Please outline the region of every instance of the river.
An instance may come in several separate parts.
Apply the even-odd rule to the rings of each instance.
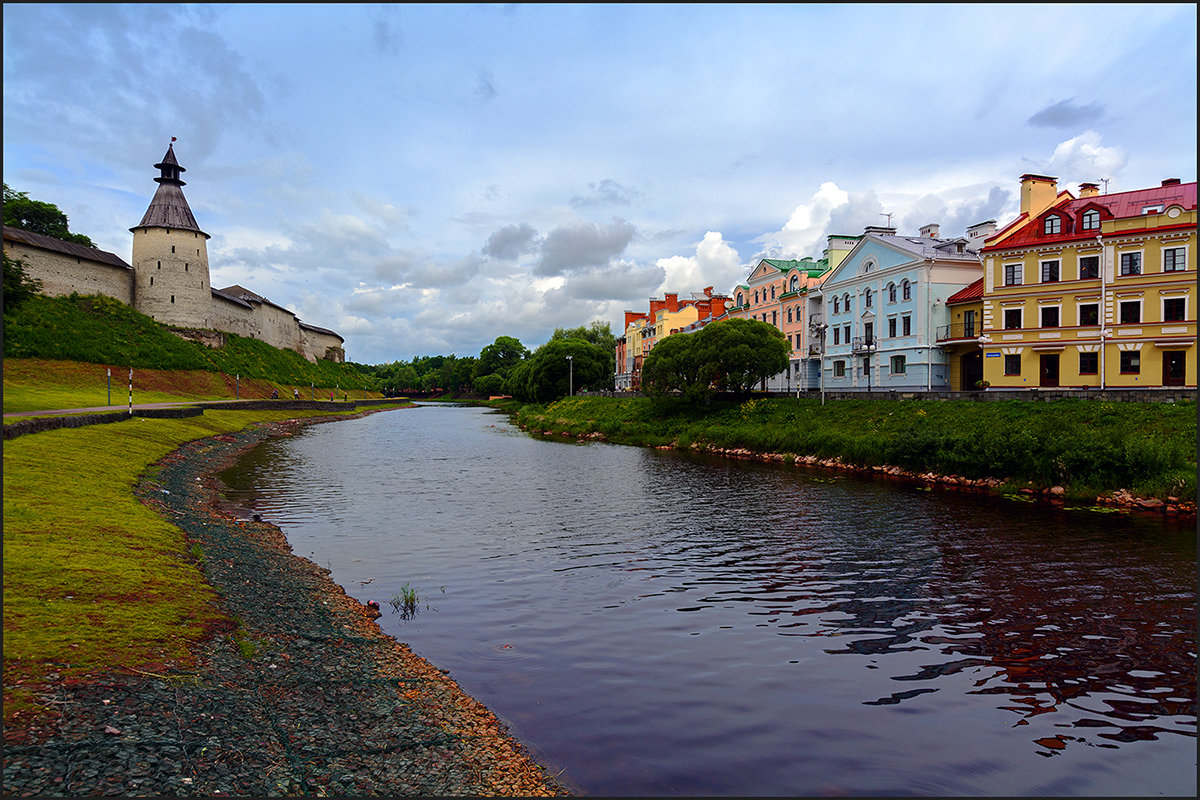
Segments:
[[[1122,796],[1196,794],[1196,537],[1193,529],[1148,518],[1055,508],[768,464],[598,443],[565,442],[527,436],[496,411],[431,404],[305,429],[262,444],[222,475],[228,500],[280,526],[298,554],[319,563],[354,597],[381,603],[381,627],[443,670],[506,722],[544,765],[580,793],[600,795],[983,795]]]

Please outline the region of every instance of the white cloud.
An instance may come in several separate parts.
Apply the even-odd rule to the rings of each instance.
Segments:
[[[1058,144],[1048,164],[1048,173],[1069,181],[1092,181],[1112,176],[1124,167],[1128,159],[1124,151],[1118,147],[1106,147],[1101,144],[1101,137],[1099,133],[1089,130],[1080,135]]]
[[[658,289],[661,292],[676,292],[685,294],[699,291],[711,285],[717,293],[724,293],[745,277],[746,268],[736,250],[725,240],[720,232],[708,231],[696,246],[696,253],[692,256],[674,256],[657,259],[656,265],[664,270],[665,275]]]
[[[825,233],[833,210],[846,204],[850,197],[849,193],[841,189],[832,181],[823,182],[809,202],[796,206],[784,226],[777,232],[759,237],[754,241],[762,243],[764,249],[754,258],[755,262],[764,257],[801,258],[807,255],[817,257],[824,248]]]

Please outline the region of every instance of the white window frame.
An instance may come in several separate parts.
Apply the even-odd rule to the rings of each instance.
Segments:
[[[1124,277],[1142,275],[1145,273],[1145,266],[1144,251],[1140,250],[1123,251],[1118,254],[1118,277]],[[1138,264],[1138,271],[1126,273],[1124,269],[1125,258],[1128,256],[1137,256]]]
[[[1101,220],[1099,211],[1095,208],[1084,211],[1080,218],[1081,220],[1081,228],[1086,231],[1097,230],[1101,229]],[[1090,221],[1094,221],[1094,224],[1089,224]]]
[[[1019,263],[1002,264],[1002,277],[1004,286],[1018,286],[1023,285],[1023,280],[1024,262],[1017,262]],[[1010,281],[1010,277],[1014,279]]]
[[[1122,299],[1118,298],[1116,306],[1117,318],[1116,320],[1117,324],[1136,325],[1144,324],[1145,318],[1142,298]],[[1128,304],[1136,304],[1138,311],[1138,320],[1135,322],[1124,322],[1122,319],[1122,307]]]
[[[1076,302],[1076,327],[1099,327],[1101,323],[1100,303],[1097,301],[1089,301],[1085,302]],[[1092,324],[1082,322],[1082,308],[1087,306],[1092,306],[1096,307],[1096,322]]]
[[[1062,231],[1062,217],[1056,214],[1052,214],[1044,218],[1043,223],[1043,233],[1046,235],[1060,235]],[[1052,226],[1055,229],[1051,230]]]
[[[1079,256],[1077,260],[1077,275],[1079,280],[1092,280],[1100,278],[1100,256],[1088,254],[1088,255]],[[1083,278],[1083,258],[1096,258],[1096,274],[1094,278]]]
[[[1186,321],[1188,318],[1188,297],[1186,295],[1174,297],[1161,297],[1160,318],[1163,323],[1177,323]],[[1166,302],[1174,300],[1182,301],[1184,308],[1182,320],[1172,320],[1168,321],[1165,314]]]
[[[891,374],[906,374],[906,355],[893,355],[890,360],[890,370]],[[897,364],[900,368],[897,369]]]
[[[1061,282],[1062,276],[1062,260],[1058,258],[1054,259],[1039,260],[1039,273],[1040,283],[1052,283]],[[1046,275],[1046,267],[1051,264],[1055,264],[1056,277],[1052,280],[1047,280]]]
[[[1162,272],[1172,272],[1183,271],[1187,269],[1187,248],[1183,246],[1162,247]],[[1174,252],[1177,251],[1182,255],[1182,266],[1178,266],[1180,260],[1175,261],[1177,265],[1172,269],[1167,269],[1167,260],[1166,256],[1168,252]]]
[[[1061,304],[1048,304],[1040,306],[1038,316],[1039,328],[1046,328],[1048,327],[1059,328],[1063,327],[1063,314]],[[1057,326],[1048,326],[1044,325],[1044,312],[1050,309],[1054,309],[1057,313]]]

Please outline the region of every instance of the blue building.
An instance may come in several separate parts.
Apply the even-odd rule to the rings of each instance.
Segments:
[[[995,232],[994,220],[969,227],[966,237],[939,239],[937,224],[924,226],[917,237],[898,236],[895,228],[868,227],[851,252],[828,274],[820,288],[809,292],[809,321],[813,332],[812,347],[821,353],[821,382],[827,391],[920,391],[949,389],[948,356],[937,345],[937,328],[950,323],[946,302],[953,294],[983,276],[983,267],[979,252],[985,238]]]

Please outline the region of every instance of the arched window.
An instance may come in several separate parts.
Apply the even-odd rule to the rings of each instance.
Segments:
[[[788,306],[787,313],[787,323],[793,323],[793,315],[792,308]]]
[[[1098,210],[1094,209],[1088,209],[1082,216],[1082,228],[1085,230],[1098,230],[1100,227],[1100,214]]]
[[[834,296],[832,304],[832,312],[835,314],[840,313],[840,299]]]
[[[843,295],[843,303],[845,311],[850,312],[851,306],[850,295],[847,293]]]
[[[907,280],[902,281],[902,296],[903,300],[911,300],[911,283]]]
[[[1056,215],[1052,215],[1045,218],[1044,223],[1044,233],[1047,235],[1052,235],[1061,233],[1061,218]]]
[[[887,288],[888,294],[888,301],[892,303],[896,302],[897,296],[896,289],[896,285],[893,283],[889,283]]]
[[[872,293],[869,288],[864,290],[864,305],[868,308],[872,307]]]
[[[792,275],[790,282],[790,291],[794,292],[798,290],[799,286],[798,275]]]
[[[775,299],[775,288],[773,284],[770,288],[770,293],[771,299]]]
[[[759,292],[756,290],[754,294],[754,300],[755,304],[758,304],[759,300]]]
[[[738,291],[737,296],[737,304],[740,308],[740,306],[744,305],[744,297],[742,293]]]

